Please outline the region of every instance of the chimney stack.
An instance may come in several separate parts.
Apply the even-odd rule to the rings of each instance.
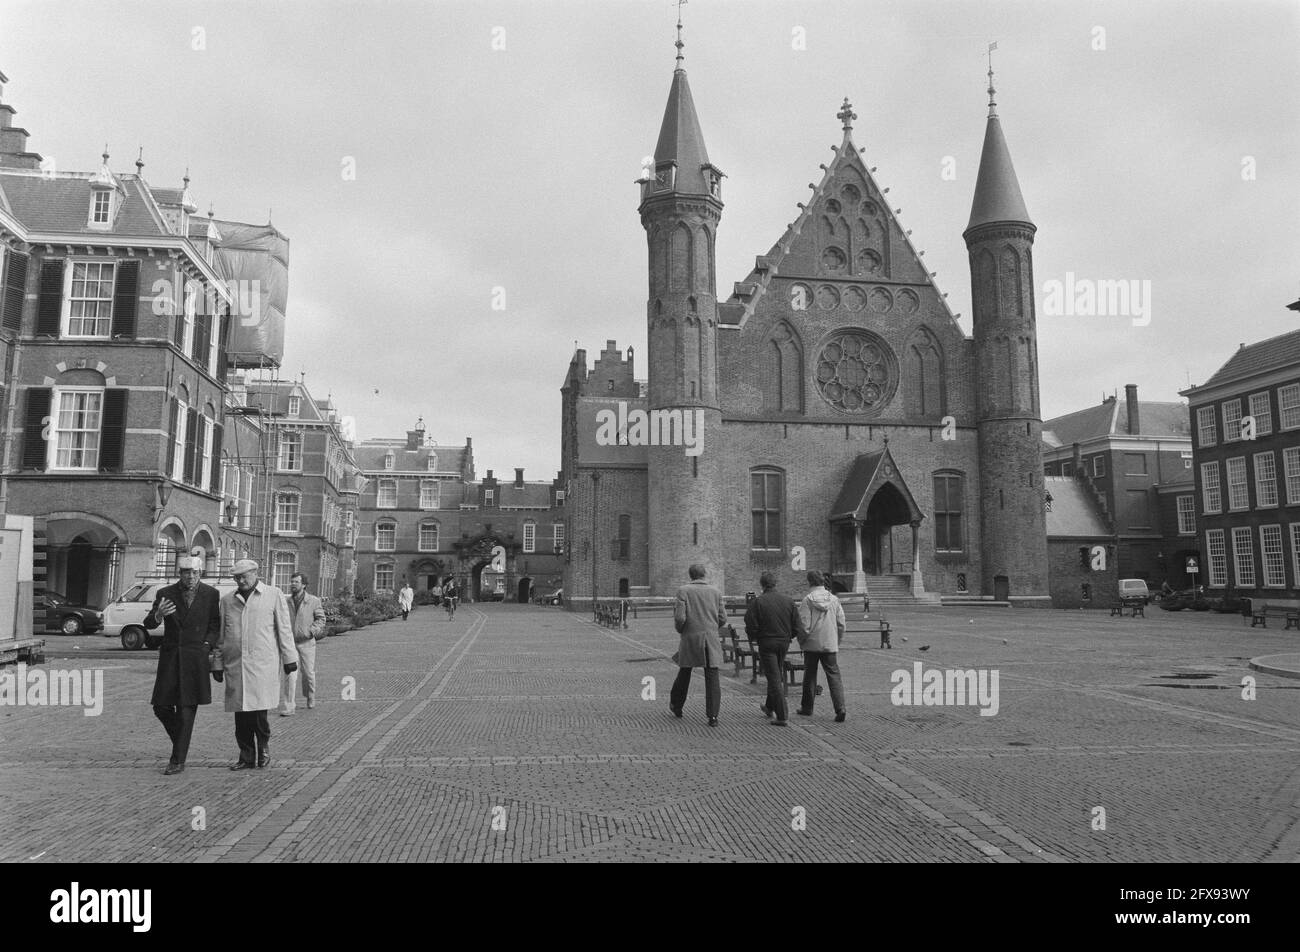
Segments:
[[[1137,395],[1137,385],[1129,384],[1125,386],[1126,395],[1128,431],[1129,435],[1138,435],[1140,431],[1139,406]]]
[[[515,482],[514,484],[516,488],[523,488],[524,484],[524,468],[515,468]]]

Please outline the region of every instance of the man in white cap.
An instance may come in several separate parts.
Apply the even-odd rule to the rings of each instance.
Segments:
[[[235,713],[235,734],[240,753],[233,770],[269,766],[269,729],[268,710],[279,705],[281,685],[280,672],[291,673],[298,669],[292,626],[283,592],[276,587],[259,581],[257,562],[242,558],[234,564],[232,572],[238,590],[222,597],[220,602],[221,636],[225,683],[225,711]]]
[[[146,630],[154,630],[162,623],[165,631],[159,652],[155,683],[151,701],[156,715],[163,724],[172,742],[172,753],[164,774],[173,775],[183,771],[192,735],[198,705],[211,704],[211,689],[208,679],[210,650],[220,640],[221,626],[219,607],[220,594],[215,588],[200,582],[203,559],[184,555],[178,561],[179,583],[161,588],[142,624]]]

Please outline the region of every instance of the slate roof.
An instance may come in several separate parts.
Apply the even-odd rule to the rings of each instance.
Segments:
[[[437,454],[436,473],[463,472],[467,446],[441,446],[428,444],[414,451],[407,450],[405,439],[371,440],[357,444],[354,455],[358,467],[369,475],[380,476],[386,474],[385,459],[390,448],[394,455],[393,472],[403,472],[409,475],[413,471],[428,472],[428,457],[431,451]]]
[[[1102,517],[1083,482],[1072,477],[1046,476],[1044,480],[1044,488],[1053,497],[1051,509],[1045,513],[1048,538],[1057,537],[1109,537],[1110,534]]]
[[[676,162],[677,168],[673,191],[678,193],[708,195],[710,190],[701,166],[710,164],[685,70],[680,68],[675,70],[654,156],[656,163],[671,161]]]
[[[1029,217],[998,117],[992,114],[988,119],[970,217],[967,230],[982,224],[1006,221],[1032,223]]]
[[[91,173],[61,173],[52,177],[28,170],[0,169],[0,189],[12,214],[30,230],[37,233],[54,232],[101,236],[162,237],[169,233],[143,180],[133,174],[120,174],[115,177],[123,190],[122,204],[110,229],[93,229],[88,226]]]
[[[523,487],[516,487],[512,478],[507,481],[500,481],[497,486],[497,505],[502,508],[513,507],[549,508],[551,504],[551,483],[525,482]],[[471,485],[478,486],[483,484],[481,480]]]
[[[1243,379],[1285,366],[1300,364],[1300,329],[1239,348],[1199,389]]]
[[[1138,401],[1140,434],[1128,433],[1127,405],[1111,396],[1101,404],[1048,420],[1043,423],[1043,442],[1052,448],[1071,445],[1075,442],[1084,443],[1109,436],[1177,437],[1190,438],[1189,412],[1187,406],[1181,402]]]

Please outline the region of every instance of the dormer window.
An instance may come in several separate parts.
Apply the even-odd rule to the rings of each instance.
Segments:
[[[97,189],[92,196],[91,225],[110,225],[111,205],[111,192]]]
[[[385,470],[392,470],[394,467],[395,457],[391,450],[384,457]]]
[[[300,416],[301,404],[301,400],[299,396],[290,396],[288,400],[288,416],[296,418]]]
[[[437,457],[435,453],[430,453],[427,460],[427,471],[432,472],[437,471]]]

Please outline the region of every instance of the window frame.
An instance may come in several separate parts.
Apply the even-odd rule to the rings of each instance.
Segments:
[[[60,323],[60,338],[73,340],[109,340],[112,336],[112,325],[118,261],[82,257],[68,259],[64,268]],[[73,297],[72,292],[78,266],[92,266],[110,268],[109,290],[106,298]],[[73,301],[93,301],[99,304],[107,302],[107,317],[102,317],[97,313],[91,320],[97,324],[106,322],[107,328],[103,333],[72,333],[71,326]],[[102,276],[94,279],[97,286],[105,283]],[[87,320],[84,315],[75,319],[83,322]],[[83,277],[83,284],[89,280]]]
[[[1202,510],[1204,514],[1220,514],[1223,510],[1223,487],[1219,463],[1216,459],[1202,463],[1200,468],[1202,501]],[[1207,472],[1213,472],[1214,476],[1213,482],[1207,478]],[[1215,500],[1211,504],[1211,491]]]
[[[289,582],[292,575],[298,571],[298,553],[292,550],[284,549],[272,550],[271,557],[271,585],[287,592],[289,588]],[[276,579],[282,568],[286,568],[283,557],[290,559],[287,565],[288,571],[284,575],[284,585],[280,584]]]
[[[1278,428],[1281,432],[1300,428],[1300,382],[1277,387],[1277,394],[1279,414]],[[1288,410],[1293,412],[1293,422],[1288,423]],[[1293,398],[1293,402],[1288,405],[1286,401],[1287,396]]]
[[[281,430],[278,435],[277,454],[277,472],[303,473],[303,432],[299,430]],[[286,465],[286,447],[291,448],[296,447],[296,452],[289,452],[289,462],[297,465]]]
[[[1249,488],[1250,483],[1246,456],[1228,458],[1225,462],[1227,487],[1228,491],[1228,512],[1234,512],[1248,511],[1250,507]],[[1234,501],[1234,488],[1239,488],[1245,501],[1238,506]],[[1234,482],[1234,463],[1239,463],[1240,481]]]
[[[1224,528],[1206,529],[1206,560],[1208,573],[1207,586],[1213,588],[1225,588],[1227,584],[1227,546]]]
[[[1253,460],[1253,470],[1255,490],[1255,509],[1275,508],[1279,507],[1279,499],[1276,463],[1274,451],[1269,450],[1255,453]],[[1268,469],[1267,475],[1261,472],[1261,469]]]
[[[1258,577],[1256,573],[1253,549],[1253,533],[1249,526],[1232,526],[1231,530],[1233,565],[1234,572],[1233,577],[1237,588],[1256,588],[1258,584]],[[1243,565],[1248,571],[1249,582],[1245,577],[1247,573],[1242,573]],[[1239,543],[1244,539],[1244,546]]]
[[[398,482],[396,478],[381,478],[376,480],[376,509],[396,509],[397,507],[399,494],[398,489]],[[391,486],[392,493],[390,502],[386,504],[384,500],[383,490],[387,486]]]
[[[1250,394],[1247,399],[1247,404],[1250,416],[1255,420],[1256,437],[1271,435],[1273,431],[1273,425],[1271,405],[1268,390]],[[1257,409],[1257,401],[1262,403],[1262,409]]]
[[[111,190],[103,188],[94,188],[92,192],[90,214],[88,225],[93,228],[106,227],[111,226],[113,201]],[[102,209],[103,217],[100,217],[101,209],[101,198],[103,207]]]
[[[566,532],[566,524],[562,522],[558,522],[553,524],[552,540],[553,550],[556,554],[562,554],[564,551]]]
[[[422,478],[420,484],[419,509],[426,511],[434,511],[440,509],[441,495],[441,481],[436,479]],[[432,503],[427,500],[431,495]],[[425,493],[432,488],[432,493]]]
[[[435,520],[424,520],[419,523],[417,529],[417,551],[422,552],[437,552],[440,541],[440,523]],[[426,530],[431,530],[433,534],[432,546],[426,545],[425,536]]]
[[[1260,564],[1262,579],[1262,588],[1286,588],[1285,556],[1281,524],[1266,524],[1259,527],[1261,554]],[[1266,530],[1276,530],[1276,561],[1272,564],[1280,571],[1280,581],[1270,581],[1270,551],[1267,543]]]
[[[46,442],[46,471],[68,473],[98,472],[103,436],[103,419],[106,387],[82,386],[56,386],[51,388],[50,438]],[[59,434],[63,432],[74,433],[89,433],[90,430],[80,428],[64,431],[59,424],[62,413],[61,403],[64,396],[82,393],[98,395],[98,425],[95,431],[94,466],[57,466],[59,446]],[[86,453],[83,447],[79,452]]]
[[[1283,472],[1286,491],[1286,505],[1293,505],[1300,504],[1300,446],[1283,448]]]
[[[1176,514],[1178,535],[1196,536],[1195,517],[1195,494],[1183,494],[1176,496]],[[1183,502],[1187,503],[1185,512]]]
[[[1217,445],[1218,441],[1218,425],[1216,408],[1211,405],[1198,408],[1197,413],[1197,434],[1198,444],[1201,448]],[[1206,436],[1207,428],[1209,432],[1208,440]]]
[[[968,508],[966,504],[965,487],[965,474],[955,471],[941,470],[932,474],[932,511],[934,523],[933,545],[936,556],[953,556],[967,553],[968,537],[966,524]],[[939,509],[938,482],[941,478],[946,481],[956,480],[958,489],[959,509]],[[951,521],[954,514],[956,515],[959,540],[959,548],[951,548],[951,538],[952,532]],[[946,547],[941,546],[940,539],[941,530],[950,544]],[[951,504],[952,494],[951,489],[946,489],[944,494],[947,502]]]
[[[397,532],[397,523],[393,520],[380,520],[375,523],[374,544],[376,552],[396,552]],[[381,530],[391,531],[391,545],[387,547],[381,546]]]
[[[523,544],[523,552],[526,554],[532,554],[536,552],[536,522],[532,520],[526,520],[523,524],[522,530]]]
[[[1240,397],[1222,401],[1221,409],[1223,428],[1223,442],[1225,443],[1241,441],[1241,435],[1242,403]],[[1235,409],[1235,416],[1229,417],[1229,408]]]
[[[282,488],[275,491],[274,508],[275,530],[276,534],[297,535],[301,534],[302,504],[302,494],[299,490]],[[292,527],[285,525],[281,515],[291,510],[293,514]],[[282,505],[292,499],[292,507],[285,506],[282,510]]]
[[[1099,454],[1092,457],[1092,474],[1094,478],[1103,478],[1106,474],[1105,454]]]
[[[373,572],[374,590],[377,592],[392,592],[395,579],[395,561],[376,561]],[[388,585],[382,585],[380,581],[380,576],[381,570],[386,570],[388,577]]]
[[[752,467],[749,471],[750,551],[760,553],[783,552],[786,535],[786,472],[782,468],[768,465]],[[755,543],[755,520],[761,512],[763,521],[762,545]],[[754,506],[755,478],[762,478],[762,506]],[[769,477],[775,480],[775,506],[769,495]],[[775,519],[775,545],[772,538],[773,519]]]
[[[287,415],[293,418],[299,418],[301,414],[301,397],[297,395],[289,395],[288,400]]]

